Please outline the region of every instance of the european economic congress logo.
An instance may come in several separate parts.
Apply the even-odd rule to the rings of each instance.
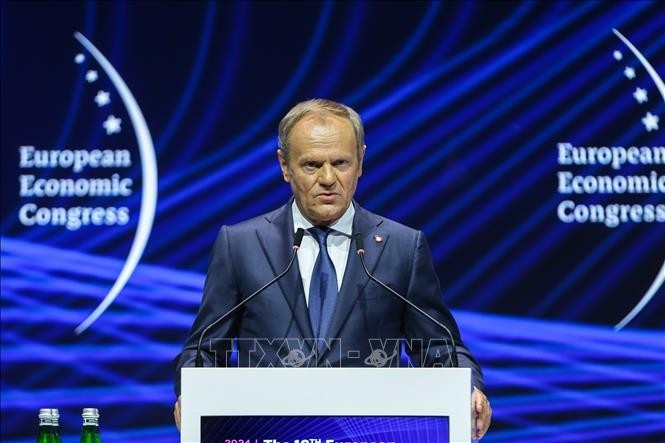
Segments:
[[[85,226],[121,226],[129,223],[131,215],[128,206],[84,206],[91,198],[109,197],[121,200],[134,194],[133,178],[120,175],[132,166],[132,151],[128,149],[40,149],[31,145],[19,146],[19,169],[26,172],[19,175],[19,196],[29,200],[19,208],[18,219],[23,226],[60,226],[74,232]],[[94,311],[78,325],[74,332],[80,334],[92,325],[113,302],[125,285],[138,264],[146,246],[153,225],[157,198],[157,163],[151,135],[139,105],[123,79],[102,53],[78,31],[74,37],[93,59],[89,60],[84,51],[74,55],[74,63],[81,65],[85,63],[89,66],[84,76],[85,88],[97,90],[91,106],[106,110],[104,120],[99,123],[98,131],[103,131],[104,143],[113,144],[113,136],[121,133],[129,122],[134,131],[140,157],[142,182],[140,211],[136,231],[127,257],[114,283]],[[115,91],[98,86],[102,75],[106,76]],[[57,202],[57,206],[39,206],[36,199],[49,199]],[[87,172],[99,170],[104,172],[91,178]],[[130,118],[128,123],[115,114],[126,114]],[[108,175],[108,170],[119,171]]]
[[[625,202],[633,195],[665,195],[665,175],[655,169],[665,163],[665,146],[577,146],[568,141],[557,143],[557,161],[560,169],[557,173],[558,193],[564,197],[557,207],[557,215],[560,221],[566,223],[593,223],[613,228],[625,223],[662,224],[665,220],[665,203],[647,204]],[[637,48],[615,28],[613,32],[629,51],[613,50],[612,56],[623,78],[627,90],[642,111],[640,121],[635,123],[645,132],[662,131],[660,117],[652,105],[662,98],[665,102],[665,84],[651,64]],[[615,326],[616,330],[622,329],[652,300],[665,281],[665,260],[657,275],[647,291],[631,311]],[[622,203],[612,202],[608,204],[580,204],[573,199],[575,195],[594,195],[598,194],[622,196]],[[576,168],[590,165],[610,166],[612,173],[600,175],[579,175],[574,172]],[[649,173],[639,175],[623,173],[623,169],[631,166],[649,168]]]

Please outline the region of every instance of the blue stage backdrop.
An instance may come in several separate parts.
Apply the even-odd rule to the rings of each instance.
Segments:
[[[306,98],[328,97],[358,109],[366,124],[367,154],[356,198],[366,208],[426,232],[447,302],[456,314],[466,342],[484,366],[495,418],[486,442],[665,442],[665,9],[660,2],[485,1],[415,2],[47,2],[1,1],[2,71],[2,442],[34,442],[39,407],[59,407],[65,441],[76,441],[83,407],[99,407],[104,442],[178,442],[172,419],[172,362],[187,334],[200,300],[209,251],[219,228],[283,205],[291,192],[280,176],[276,154],[277,122],[292,105]]]

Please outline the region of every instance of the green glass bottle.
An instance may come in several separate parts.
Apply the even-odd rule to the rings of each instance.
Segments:
[[[101,438],[99,430],[99,413],[97,408],[83,408],[82,416],[83,420],[82,433],[81,431],[80,443],[101,443]]]
[[[39,412],[39,431],[37,439],[37,443],[61,443],[59,432],[59,413],[58,409],[52,408],[41,408]]]

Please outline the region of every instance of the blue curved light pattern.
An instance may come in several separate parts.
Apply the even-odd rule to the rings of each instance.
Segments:
[[[186,164],[205,144],[211,130],[227,113],[226,118],[232,118],[227,101],[230,92],[237,80],[233,77],[237,74],[237,63],[242,55],[247,26],[248,6],[244,3],[240,3],[234,6],[233,14],[233,26],[229,31],[228,45],[230,49],[222,64],[224,69],[218,77],[217,87],[210,97],[205,114],[199,119],[196,132],[191,135],[186,147],[179,152],[175,160],[175,164]]]
[[[202,26],[197,52],[194,62],[185,87],[179,102],[170,118],[165,126],[165,130],[157,139],[155,144],[157,153],[166,147],[176,131],[179,129],[181,121],[189,107],[195,93],[205,65],[208,52],[210,46],[216,11],[216,2],[212,1],[208,1],[204,14],[205,19]]]
[[[492,118],[500,110],[496,109],[488,113],[468,126],[461,134],[457,135],[455,142],[447,144],[444,149],[440,149],[428,156],[430,162],[421,162],[418,166],[403,174],[388,187],[384,187],[383,192],[371,200],[370,204],[380,206],[390,199],[404,187],[410,185],[425,173],[432,169],[443,156],[449,151],[462,146],[466,136],[476,135],[481,123]],[[518,59],[535,47],[538,41],[548,36],[550,32],[555,32],[561,25],[553,25],[551,30],[544,30],[539,36],[520,45],[518,49],[501,55],[497,60],[485,65],[480,72],[476,72],[460,85],[457,85],[453,92],[448,91],[446,96],[455,98],[471,90],[481,82],[488,81],[500,70],[514,65]],[[518,92],[516,98],[510,97],[510,101],[501,104],[501,111],[509,109],[511,104],[515,103],[518,97],[525,97],[529,91],[536,90],[549,76],[553,76],[559,67],[555,66],[528,84],[524,90]],[[511,156],[508,160],[500,165],[503,171],[508,171],[521,157]],[[422,119],[438,110],[435,106],[431,106],[423,112],[418,113],[414,120]],[[396,138],[406,130],[390,131],[391,137]],[[577,54],[584,52],[581,48],[588,48],[591,44],[587,43],[576,48]],[[441,222],[435,219],[428,224],[437,224]],[[520,154],[524,155],[527,151],[519,150]],[[570,63],[575,59],[571,56]],[[501,175],[496,171],[494,175]],[[434,103],[440,104],[442,102],[438,101]],[[477,193],[481,190],[477,188]]]
[[[35,411],[43,404],[57,404],[64,410],[75,408],[93,398],[104,413],[104,442],[126,441],[141,432],[152,441],[177,442],[177,434],[165,415],[162,427],[137,430],[131,426],[133,418],[149,407],[168,415],[173,396],[170,377],[163,369],[178,351],[183,332],[189,327],[192,312],[198,304],[204,275],[145,265],[138,267],[123,297],[96,324],[82,342],[71,342],[71,329],[87,305],[94,302],[121,265],[121,261],[27,243],[2,237],[2,260],[5,267],[2,289],[4,295],[3,324],[15,334],[5,334],[3,363],[17,369],[26,365],[52,368],[28,375],[23,389],[3,389],[3,401],[14,406],[8,415]],[[598,327],[497,316],[458,311],[456,316],[464,333],[464,339],[482,359],[495,413],[495,425],[504,430],[489,435],[486,441],[495,442],[546,440],[553,441],[562,435],[573,436],[576,429],[584,429],[587,440],[601,437],[611,430],[617,438],[628,438],[633,432],[648,429],[652,436],[663,429],[653,425],[664,418],[665,349],[661,333],[628,329],[617,335],[610,326]],[[93,386],[81,381],[77,388],[53,388],[47,381],[66,364],[79,380],[96,379]],[[42,340],[23,341],[21,335],[27,315],[43,324]],[[80,419],[69,415],[61,425],[71,439]],[[64,288],[71,292],[69,299],[54,303],[49,298]],[[34,266],[45,254],[55,259],[44,266]],[[7,420],[10,435],[24,426]],[[118,366],[136,369],[123,377]],[[552,427],[549,416],[563,414]],[[605,417],[617,415],[612,422]],[[28,441],[14,438],[13,443]]]
[[[361,32],[363,22],[366,17],[366,6],[365,2],[354,2],[350,13],[349,22],[346,26],[341,42],[334,57],[330,59],[335,61],[326,70],[317,87],[315,96],[320,97],[329,97],[334,89],[335,84],[341,81],[344,71],[353,73],[354,64],[350,72],[348,69],[348,65],[357,40]]]
[[[345,98],[345,102],[354,105],[360,101],[374,90],[380,85],[389,79],[391,75],[409,59],[412,53],[428,32],[441,8],[443,2],[431,2],[421,21],[416,28],[416,30],[403,47],[380,72],[374,74],[372,79],[359,90],[355,92],[350,96]]]

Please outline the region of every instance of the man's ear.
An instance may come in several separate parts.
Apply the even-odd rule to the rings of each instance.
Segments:
[[[283,150],[281,149],[277,149],[278,160],[279,160],[281,170],[284,181],[288,183],[290,182],[290,175],[288,166],[288,162],[286,158],[286,156]]]
[[[360,155],[359,162],[359,171],[358,176],[360,177],[362,174],[362,169],[364,157],[366,150],[366,145],[363,145]]]

